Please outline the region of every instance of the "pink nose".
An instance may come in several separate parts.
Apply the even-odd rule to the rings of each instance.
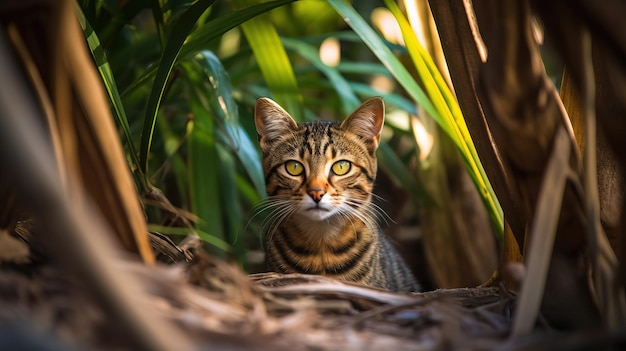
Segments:
[[[308,193],[311,198],[317,203],[320,202],[325,193],[325,192],[322,188],[316,187],[308,189]]]

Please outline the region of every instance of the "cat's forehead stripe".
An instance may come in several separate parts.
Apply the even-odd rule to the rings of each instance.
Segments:
[[[301,158],[303,158],[307,151],[311,155],[320,156],[325,155],[329,148],[333,143],[333,127],[337,126],[340,123],[333,121],[320,121],[316,122],[305,122],[300,124],[305,128],[303,137],[304,141],[299,153]],[[332,150],[333,155],[336,155],[336,150]]]

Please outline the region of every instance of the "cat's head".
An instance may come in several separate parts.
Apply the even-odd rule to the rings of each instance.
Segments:
[[[377,170],[375,153],[379,143],[384,119],[384,104],[382,98],[376,97],[366,101],[342,122],[317,121],[297,124],[288,113],[277,104],[268,98],[258,98],[255,108],[255,122],[260,144],[263,154],[263,165],[267,189],[270,199],[276,200],[276,206],[284,209],[284,213],[294,213],[315,221],[325,220],[335,215],[351,215],[361,219],[371,199],[371,193]]]

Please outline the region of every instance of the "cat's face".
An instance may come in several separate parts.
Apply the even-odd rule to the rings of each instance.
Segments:
[[[278,216],[285,218],[293,214],[315,221],[325,220],[336,215],[360,218],[364,215],[361,210],[369,203],[377,168],[375,154],[379,141],[384,118],[384,106],[381,98],[373,98],[365,102],[342,123],[322,121],[302,123],[298,126],[288,113],[270,99],[260,98],[255,105],[255,121],[263,156],[263,166],[268,194]]]

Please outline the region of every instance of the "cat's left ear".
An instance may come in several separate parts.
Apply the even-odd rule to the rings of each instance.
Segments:
[[[383,99],[380,97],[374,97],[367,100],[363,103],[341,124],[341,128],[355,134],[367,143],[368,151],[372,154],[374,154],[379,144],[384,120],[385,109]]]

